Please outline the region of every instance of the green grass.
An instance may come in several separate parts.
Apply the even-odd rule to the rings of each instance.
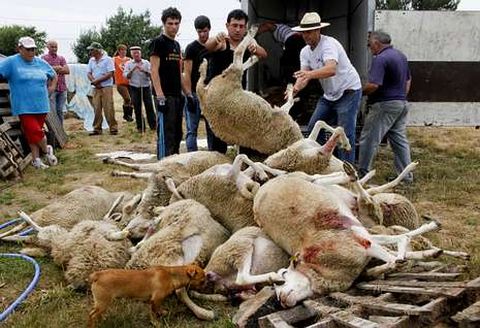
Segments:
[[[442,223],[443,230],[428,235],[439,247],[470,252],[472,256],[466,277],[471,279],[480,275],[480,173],[480,146],[476,140],[480,140],[477,129],[414,128],[409,130],[412,146],[412,158],[420,163],[415,172],[415,182],[413,186],[403,186],[396,189],[413,201],[419,212],[439,219]],[[23,179],[16,182],[0,182],[0,222],[16,217],[19,209],[32,212],[81,185],[92,184],[114,191],[120,190],[139,191],[145,188],[145,181],[125,178],[113,178],[110,174],[114,167],[103,163],[93,156],[97,153],[118,150],[133,150],[154,152],[155,135],[150,132],[145,135],[138,134],[133,125],[121,127],[119,136],[88,137],[84,131],[69,132],[69,147],[57,153],[61,164],[48,170],[38,171],[28,168]],[[3,323],[3,327],[85,327],[88,313],[92,304],[91,295],[70,291],[64,282],[62,269],[58,267],[49,259],[39,259],[42,273],[39,285],[18,310]],[[140,302],[125,300],[116,301],[105,315],[98,327],[169,327],[173,328],[196,327],[234,327],[231,319],[237,308],[225,304],[199,303],[216,311],[218,319],[212,322],[201,322],[173,296],[164,303],[169,314],[154,323],[150,322],[148,305]],[[31,264],[0,258],[0,286],[0,305],[6,307],[27,285],[33,274]],[[389,176],[394,175],[392,154],[388,147],[382,147],[374,163],[378,173],[372,182],[380,184]],[[22,245],[0,242],[0,253],[18,252]]]

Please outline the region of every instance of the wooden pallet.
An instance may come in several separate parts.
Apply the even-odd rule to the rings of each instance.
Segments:
[[[307,300],[294,308],[269,314],[258,319],[258,326],[264,328],[306,327],[311,328],[360,327],[364,328],[383,327],[433,327],[441,323],[449,326],[472,327],[480,327],[480,277],[470,281],[451,281],[459,278],[460,273],[420,272],[422,273],[402,273],[391,275],[385,280],[379,280],[359,283],[346,292],[337,292],[312,300]]]
[[[9,123],[4,123],[0,125],[0,178],[5,179],[12,176],[21,176],[24,169],[32,160],[31,154],[24,155],[22,150],[19,145],[12,140],[9,133],[13,129]]]

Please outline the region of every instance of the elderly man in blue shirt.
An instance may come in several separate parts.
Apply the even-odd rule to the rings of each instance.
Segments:
[[[111,136],[118,134],[118,125],[115,116],[113,98],[113,82],[114,64],[112,58],[105,53],[101,44],[97,42],[93,42],[87,49],[91,52],[91,57],[88,63],[87,74],[92,86],[94,87],[93,104],[95,115],[93,125],[94,131],[89,134],[92,136],[102,134],[102,123],[103,119],[102,114],[102,109],[108,124]]]
[[[406,132],[408,109],[406,98],[410,88],[411,77],[406,56],[391,45],[391,38],[387,33],[380,31],[370,32],[368,43],[370,50],[374,56],[369,73],[368,83],[363,87],[363,93],[368,95],[368,112],[360,138],[359,167],[361,176],[365,174],[370,170],[372,162],[382,139],[386,136],[394,154],[394,162],[395,170],[399,173],[405,169],[411,162],[410,148]],[[411,183],[414,176],[410,173],[404,178],[404,182]]]

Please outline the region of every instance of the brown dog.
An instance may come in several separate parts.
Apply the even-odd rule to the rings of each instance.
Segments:
[[[203,285],[205,281],[205,275],[204,270],[195,264],[181,266],[158,266],[143,270],[112,269],[94,272],[89,276],[94,302],[94,306],[89,314],[88,327],[94,327],[96,321],[108,307],[114,298],[132,298],[150,301],[152,315],[165,313],[161,308],[161,304],[165,298],[178,289],[186,286],[199,287]]]

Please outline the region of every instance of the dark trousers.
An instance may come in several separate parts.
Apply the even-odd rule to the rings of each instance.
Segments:
[[[227,143],[222,140],[215,135],[212,129],[211,129],[207,120],[205,120],[207,134],[207,138],[208,150],[211,151],[216,151],[225,154],[227,151]]]
[[[155,130],[156,126],[156,118],[153,106],[151,87],[139,87],[130,86],[129,89],[132,102],[134,108],[137,131],[145,132],[145,119],[142,113],[142,99],[144,105],[148,124],[151,130]]]
[[[157,158],[159,159],[174,154],[178,154],[182,137],[182,130],[183,108],[184,97],[180,95],[178,96],[166,96],[166,108],[163,113],[157,110]]]

